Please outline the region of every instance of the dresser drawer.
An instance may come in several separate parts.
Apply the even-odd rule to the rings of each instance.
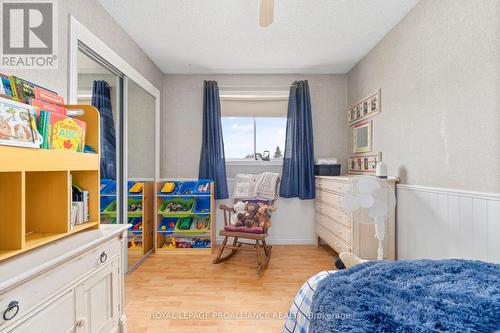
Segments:
[[[4,313],[12,301],[18,302],[19,310],[16,316],[7,322],[0,315],[0,328],[5,325],[12,323],[23,317],[57,292],[66,287],[80,278],[111,261],[111,259],[120,255],[121,247],[121,243],[117,237],[67,262],[61,264],[55,268],[39,275],[8,291],[0,296],[0,313]]]
[[[74,290],[71,290],[66,293],[54,301],[11,331],[8,333],[35,333],[58,332],[74,332],[76,319],[76,312],[75,295]]]
[[[316,202],[316,211],[321,214],[325,215],[330,218],[344,225],[350,229],[352,224],[350,216],[346,214],[340,209],[329,206],[321,202]]]
[[[318,179],[317,177],[316,182],[316,188],[322,190],[326,190],[335,192],[340,194],[345,186],[349,188],[351,187],[351,184],[337,180],[331,179]]]
[[[321,214],[316,214],[316,223],[327,229],[333,233],[348,244],[351,245],[351,229],[347,227],[343,224],[328,217]]]
[[[341,209],[341,195],[330,192],[319,190],[317,191],[316,192],[316,199],[331,206],[337,207]]]
[[[331,247],[338,253],[345,252],[351,252],[351,246],[338,237],[330,231],[322,226],[321,224],[316,224],[316,231],[317,235]]]

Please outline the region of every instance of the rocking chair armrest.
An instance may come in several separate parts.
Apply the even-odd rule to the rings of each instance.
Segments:
[[[234,208],[226,205],[227,204],[221,204],[220,207],[220,209],[225,210],[223,211],[234,212]]]

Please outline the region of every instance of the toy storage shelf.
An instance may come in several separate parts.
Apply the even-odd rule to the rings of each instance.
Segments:
[[[138,258],[146,254],[153,249],[154,207],[154,189],[155,185],[153,181],[140,179],[128,180],[127,188],[128,188],[127,198],[128,204],[127,223],[132,224],[128,231],[128,252],[129,258],[135,256]],[[109,220],[116,224],[117,211],[116,202],[117,198],[116,191],[116,181],[103,179],[101,182],[101,216],[102,224]],[[131,211],[132,204],[141,204],[142,210]],[[130,190],[139,183],[140,192],[131,192]],[[139,222],[140,224],[140,229],[134,229]]]
[[[156,222],[154,230],[155,246],[156,251],[161,253],[192,254],[198,254],[202,253],[209,254],[213,252],[215,244],[215,218],[214,183],[210,180],[170,180],[166,179],[157,182],[156,189]],[[185,211],[173,212],[168,210],[168,204],[171,202],[175,204],[180,204]],[[188,219],[190,226],[187,230],[178,229],[183,219]],[[175,183],[175,188],[170,192],[162,192],[166,183]],[[198,190],[199,185],[206,185],[206,192],[201,194]],[[209,223],[204,227],[197,229],[196,222],[205,223]],[[176,240],[173,244],[172,239]]]
[[[87,122],[86,135],[86,144],[91,146],[96,150],[96,154],[81,153],[68,151],[0,146],[0,221],[2,228],[0,235],[0,261],[22,253],[83,230],[99,227],[100,220],[99,213],[99,133],[100,119],[99,112],[94,107],[86,105],[67,105],[67,109],[74,109],[83,110],[82,115],[75,117]],[[70,228],[71,187],[72,183],[77,185],[89,192],[89,221]]]

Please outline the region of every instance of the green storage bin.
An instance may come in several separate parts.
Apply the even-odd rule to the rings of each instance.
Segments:
[[[188,216],[192,213],[193,203],[194,205],[194,199],[190,198],[191,199],[180,198],[174,197],[176,198],[164,199],[159,209],[159,213],[166,217],[171,216],[177,217]],[[167,211],[167,207],[171,203],[181,205],[186,207],[186,211]]]
[[[142,217],[142,213],[143,209],[142,204],[142,198],[137,199],[133,198],[129,198],[128,201],[128,217]],[[134,207],[138,207],[134,210],[132,208]]]
[[[204,234],[209,231],[210,225],[210,218],[208,217],[201,217],[195,216],[197,217],[190,217],[180,218],[176,225],[175,232],[175,233],[187,235],[195,235]],[[184,219],[191,219],[191,223],[190,224],[189,229],[182,229],[180,228],[182,223]],[[197,224],[200,220],[205,220],[205,225],[203,228],[199,229],[197,228]]]

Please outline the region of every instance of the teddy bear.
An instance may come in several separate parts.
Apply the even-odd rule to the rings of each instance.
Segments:
[[[234,212],[231,216],[231,224],[236,226],[241,225],[243,225],[239,223],[239,217],[238,219],[239,214],[240,214],[244,213],[245,209],[245,203],[241,201],[238,202],[233,205],[233,208]]]
[[[238,215],[238,219],[239,225],[243,225],[247,227],[254,227],[258,226],[259,223],[258,218],[258,211],[259,205],[256,203],[248,202],[245,206],[245,210],[243,213],[239,213]]]
[[[259,226],[264,229],[267,229],[271,227],[271,220],[270,216],[271,216],[270,210],[268,205],[262,204],[260,204],[258,210],[258,214]]]

